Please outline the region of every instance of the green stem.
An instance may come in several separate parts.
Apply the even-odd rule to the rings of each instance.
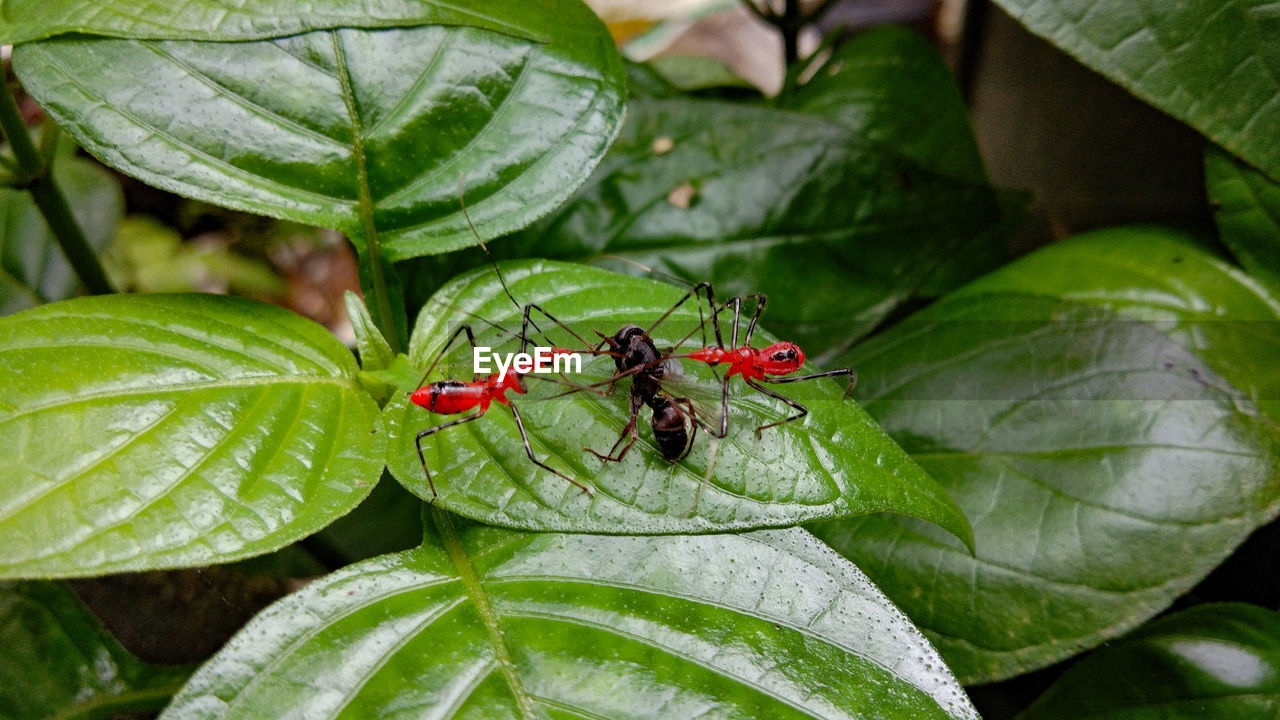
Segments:
[[[19,170],[19,184],[29,191],[37,207],[44,217],[56,241],[85,288],[90,294],[107,294],[115,292],[109,281],[96,253],[90,245],[82,229],[74,217],[65,197],[58,187],[52,175],[52,166],[46,162],[31,140],[29,132],[12,94],[6,86],[0,94],[0,128],[8,141]]]
[[[345,54],[338,31],[331,31],[331,40],[339,78],[352,129],[353,155],[356,164],[360,214],[362,223],[366,252],[359,254],[361,261],[367,261],[371,287],[366,290],[372,297],[371,309],[374,321],[391,347],[394,354],[403,352],[387,285],[380,253],[380,241],[374,217],[372,196],[370,191],[364,146],[364,128],[355,100],[355,96]]]

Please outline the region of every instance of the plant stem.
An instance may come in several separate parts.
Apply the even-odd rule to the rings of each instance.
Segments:
[[[803,27],[804,21],[801,15],[800,0],[785,0],[784,14],[780,20],[778,27],[782,34],[784,42],[784,59],[786,68],[790,68],[798,60],[798,40],[800,31]]]
[[[363,238],[366,252],[360,254],[360,261],[368,263],[369,285],[367,292],[373,296],[370,307],[374,321],[395,354],[403,351],[393,312],[384,270],[378,231],[374,218],[373,204],[369,184],[364,145],[364,129],[362,120],[355,102],[355,95],[339,31],[330,32],[333,51],[343,95],[352,128],[354,161],[356,165],[359,209],[363,230]]]
[[[56,241],[86,290],[92,294],[107,294],[115,292],[109,281],[96,253],[90,245],[82,229],[74,217],[64,195],[57,186],[52,174],[52,164],[48,163],[31,141],[30,134],[11,92],[6,86],[0,94],[0,128],[8,141],[18,166],[17,186],[26,188],[45,219]]]

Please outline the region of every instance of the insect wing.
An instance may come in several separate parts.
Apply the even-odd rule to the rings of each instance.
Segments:
[[[721,374],[716,374],[707,365],[688,359],[668,358],[664,363],[664,376],[662,382],[662,388],[669,397],[688,401],[703,426],[718,430],[721,424],[722,410],[722,396]]]

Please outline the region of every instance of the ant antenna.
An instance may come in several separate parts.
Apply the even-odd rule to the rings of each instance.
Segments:
[[[460,172],[458,181],[459,187],[459,200],[464,218],[495,271],[506,294],[518,310],[523,311],[523,307],[514,297],[506,283],[505,279],[492,255],[470,219],[465,202],[463,193],[464,183],[464,173]]]

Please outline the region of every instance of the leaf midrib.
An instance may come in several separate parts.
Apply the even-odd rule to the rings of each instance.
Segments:
[[[80,393],[48,403],[23,406],[21,410],[0,417],[0,425],[24,416],[57,408],[93,401],[118,398],[158,396],[171,393],[223,388],[243,388],[256,386],[282,384],[328,384],[351,390],[355,389],[352,380],[344,378],[329,378],[317,376],[264,376],[168,385],[163,387],[129,388],[89,394]]]
[[[467,595],[484,625],[499,668],[524,720],[538,720],[539,716],[536,711],[533,699],[524,688],[523,684],[505,641],[496,613],[465,550],[463,549],[448,513],[433,507],[431,513],[445,550],[457,570]]]

